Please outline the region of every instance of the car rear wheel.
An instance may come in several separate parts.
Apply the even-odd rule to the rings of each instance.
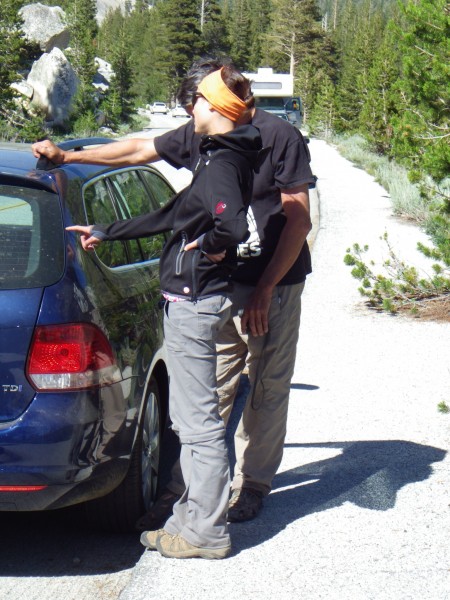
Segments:
[[[148,510],[153,503],[157,494],[158,480],[160,461],[161,435],[161,415],[159,389],[156,381],[152,379],[149,386],[148,398],[141,428],[141,485],[144,510]]]
[[[86,503],[85,509],[88,522],[94,526],[105,530],[119,532],[134,531],[136,522],[150,507],[155,500],[157,494],[160,460],[161,434],[161,407],[160,394],[157,382],[152,378],[149,383],[145,408],[139,426],[138,434],[132,454],[127,474],[119,486],[105,496]]]

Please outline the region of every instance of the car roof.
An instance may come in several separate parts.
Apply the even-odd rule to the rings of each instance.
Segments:
[[[0,144],[0,174],[24,175],[36,169],[37,160],[33,155],[31,151],[31,144],[26,144],[5,142],[1,141]]]
[[[0,144],[0,175],[9,175],[24,178],[29,180],[40,181],[48,186],[49,184],[48,172],[58,169],[72,174],[72,176],[81,178],[82,180],[91,176],[96,173],[101,173],[110,169],[110,167],[95,165],[83,165],[79,164],[65,165],[56,165],[44,157],[37,159],[33,154],[31,148],[31,144],[7,142],[2,141]],[[108,143],[112,143],[116,141],[109,138],[84,138],[80,139],[67,140],[56,145],[64,150],[71,150],[75,151],[80,150],[87,146],[98,145]]]
[[[74,163],[70,164],[56,165],[44,157],[38,159],[32,154],[31,144],[0,141],[0,180],[8,178],[10,182],[14,180],[21,185],[31,185],[35,187],[44,187],[49,190],[56,191],[63,181],[55,175],[64,175],[67,180],[78,180],[82,184],[86,181],[98,176],[117,170],[117,167],[101,165]],[[117,141],[110,138],[87,138],[67,140],[57,144],[58,147],[66,151],[71,150],[75,152],[89,146],[113,143]],[[158,172],[158,175],[165,179],[159,170],[151,165],[144,165],[151,170]]]

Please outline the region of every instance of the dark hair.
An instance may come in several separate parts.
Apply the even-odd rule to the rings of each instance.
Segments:
[[[237,69],[233,65],[229,64],[223,66],[222,73],[222,78],[224,82],[231,91],[242,100],[246,103],[247,109],[251,109],[255,104],[255,100],[251,90],[251,82]]]
[[[231,59],[227,58],[220,59],[211,57],[202,57],[191,66],[182,82],[177,95],[177,99],[180,104],[185,107],[191,104],[194,96],[201,81],[208,75],[224,67],[223,76],[224,81],[229,88],[239,97],[246,102],[248,108],[254,107],[254,99],[251,92],[250,82],[233,65]]]

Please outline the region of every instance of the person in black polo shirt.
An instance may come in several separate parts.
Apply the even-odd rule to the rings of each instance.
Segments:
[[[180,466],[185,489],[173,508],[173,514],[161,529],[142,532],[141,543],[147,548],[159,551],[164,557],[218,559],[226,557],[232,548],[227,521],[230,481],[224,422],[219,413],[216,372],[217,359],[216,344],[220,330],[228,320],[230,312],[231,274],[237,263],[237,244],[248,237],[247,209],[250,203],[254,172],[264,157],[259,130],[250,124],[235,125],[254,103],[249,81],[229,65],[206,76],[198,87],[192,106],[195,130],[201,136],[199,158],[191,184],[160,209],[137,217],[106,224],[72,225],[67,230],[80,233],[82,247],[88,251],[107,241],[135,239],[170,230],[171,235],[164,248],[159,265],[161,290],[166,301],[164,311],[164,332],[169,378],[169,412],[174,430],[181,443]]]
[[[251,123],[259,129],[264,148],[270,148],[270,153],[255,175],[251,204],[248,213],[250,236],[238,249],[238,267],[232,276],[234,282],[232,313],[217,341],[218,361],[217,374],[221,416],[228,422],[242,372],[247,367],[251,388],[235,437],[236,464],[228,515],[229,521],[243,521],[254,518],[261,508],[263,497],[270,492],[273,478],[281,462],[285,437],[290,387],[294,367],[300,322],[301,296],[307,275],[311,272],[311,258],[306,238],[311,228],[308,188],[316,183],[311,171],[309,150],[300,131],[289,123],[259,109],[253,109]],[[155,153],[176,168],[184,167],[192,171],[198,159],[198,139],[190,122],[186,125],[154,139]],[[183,486],[179,466],[175,463],[171,480],[159,501],[141,521],[141,525],[158,520],[182,492]],[[188,110],[193,94],[204,76],[221,65],[213,61],[195,64],[181,86],[178,99]]]

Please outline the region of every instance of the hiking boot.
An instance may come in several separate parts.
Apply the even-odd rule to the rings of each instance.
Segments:
[[[141,534],[140,539],[141,544],[150,550],[157,550],[157,540],[162,536],[170,536],[170,534],[163,529],[159,529],[157,530],[149,531],[145,531]]]
[[[228,522],[241,522],[250,520],[256,517],[262,506],[263,498],[263,493],[257,490],[246,488],[234,490],[230,499],[228,509]]]
[[[231,551],[231,545],[219,548],[204,548],[195,546],[189,543],[189,542],[179,535],[169,536],[171,535],[165,535],[158,538],[156,543],[158,551],[165,557],[174,558],[194,558],[217,559],[225,558]]]
[[[179,500],[181,496],[167,489],[165,489],[161,495],[145,515],[139,518],[135,525],[136,531],[141,531],[156,530],[161,527],[172,513],[173,505]]]

